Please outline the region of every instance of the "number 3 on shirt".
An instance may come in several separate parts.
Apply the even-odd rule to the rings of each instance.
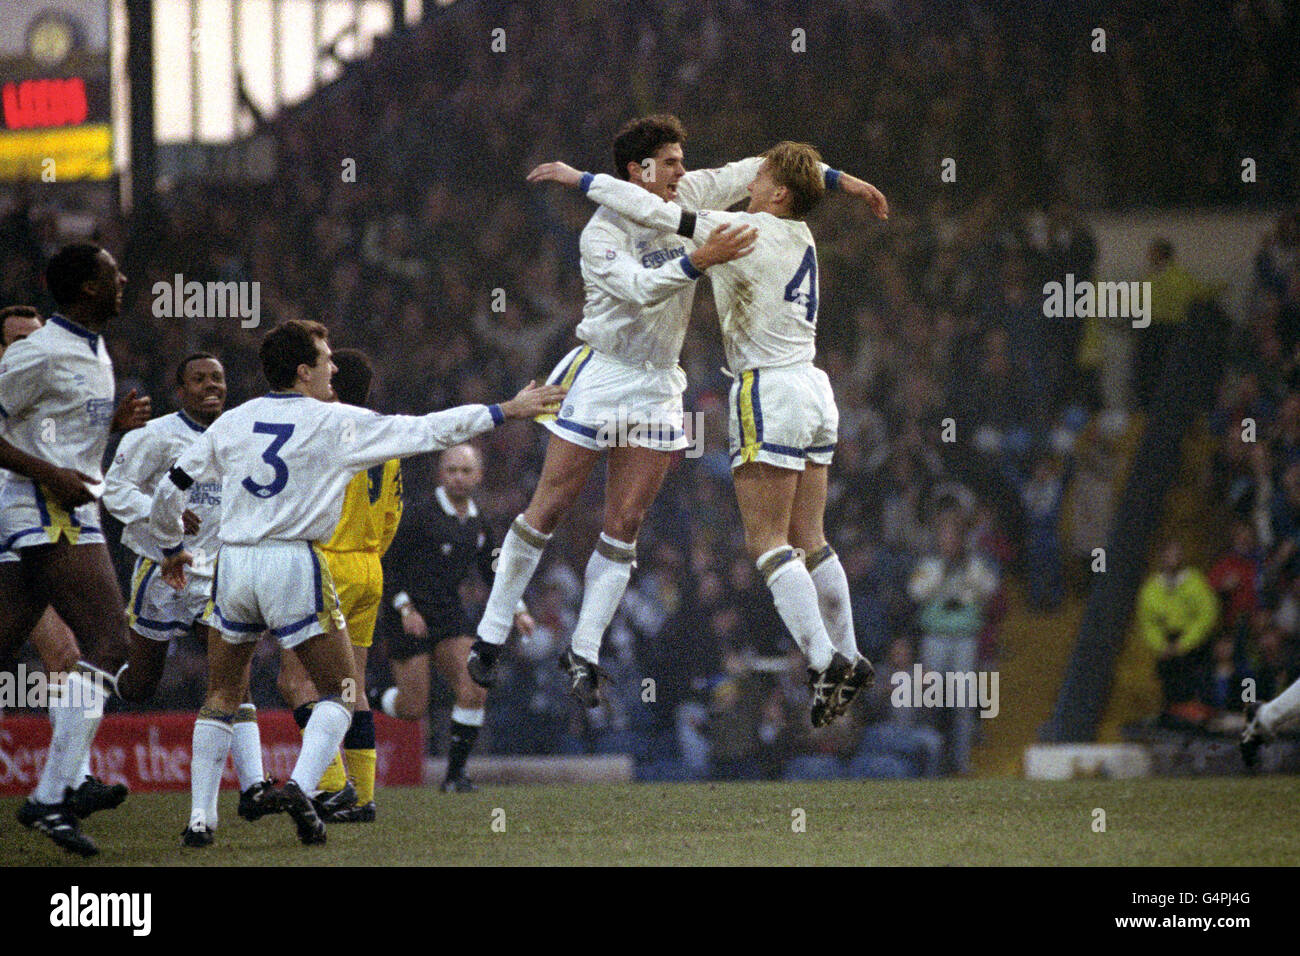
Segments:
[[[817,265],[814,247],[808,246],[798,269],[785,288],[784,301],[797,302],[804,305],[806,309],[806,318],[809,323],[815,324],[817,316]],[[806,276],[808,280],[808,291],[804,292],[801,288]]]
[[[251,476],[245,477],[241,485],[257,498],[271,498],[283,490],[287,484],[289,473],[287,463],[277,454],[293,433],[295,426],[290,424],[255,422],[253,426],[253,433],[269,434],[275,436],[271,443],[262,454],[262,459],[274,469],[274,479],[268,484],[261,484],[254,481]]]

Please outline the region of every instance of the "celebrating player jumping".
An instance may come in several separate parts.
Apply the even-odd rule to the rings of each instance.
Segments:
[[[758,233],[753,255],[720,265],[713,275],[728,364],[735,376],[730,403],[730,443],[734,482],[748,549],[771,590],[777,610],[809,663],[813,726],[824,726],[845,710],[854,695],[872,679],[872,666],[856,649],[846,575],[823,530],[828,468],[837,439],[838,414],[827,375],[813,365],[818,299],[817,258],[812,236],[802,218],[823,197],[826,181],[848,183],[854,193],[868,199],[881,217],[888,215],[884,197],[870,185],[838,173],[827,173],[811,146],[785,142],[773,147],[758,162],[747,188],[750,198],[748,212],[691,212],[610,176],[583,174],[562,163],[547,163],[529,173],[530,182],[553,181],[581,189],[603,206],[644,227],[706,241],[723,229],[747,227]]]
[[[674,452],[687,446],[681,402],[687,379],[678,364],[697,281],[709,268],[745,257],[753,247],[756,232],[748,222],[711,231],[697,248],[691,230],[653,228],[631,221],[612,209],[600,209],[583,229],[579,247],[587,300],[576,335],[584,343],[563,358],[548,380],[571,387],[560,414],[542,420],[552,434],[539,482],[527,510],[516,518],[503,542],[496,578],[469,657],[469,672],[482,686],[492,686],[492,666],[508,634],[514,613],[554,528],[576,499],[598,459],[609,453],[603,530],[587,565],[582,605],[569,650],[561,657],[574,695],[589,708],[598,705],[599,647],[630,579],[639,527],[663,480]],[[760,160],[743,160],[715,170],[684,171],[684,129],[674,115],[654,115],[627,123],[613,142],[617,175],[656,204],[692,215],[694,210],[723,209],[743,199]]]

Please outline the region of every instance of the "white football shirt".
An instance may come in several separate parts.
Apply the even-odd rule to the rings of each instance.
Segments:
[[[149,521],[153,497],[159,483],[185,451],[206,429],[182,410],[150,420],[145,426],[127,433],[121,441],[105,478],[104,507],[123,524],[122,544],[137,555],[159,561],[163,558],[161,545],[149,529]],[[194,512],[201,522],[198,534],[186,536],[186,547],[194,553],[215,557],[219,547],[221,484],[219,478],[211,477],[190,486],[184,507]],[[196,561],[191,573],[211,576],[211,565]]]
[[[102,337],[56,313],[40,328],[8,347],[0,359],[0,435],[17,449],[61,467],[76,470],[94,479],[87,489],[98,499],[103,490],[102,462],[115,409],[115,382],[111,360]],[[6,472],[6,481],[28,481],[24,477]]]
[[[784,219],[765,213],[698,211],[692,237],[703,243],[715,228],[737,224],[755,227],[758,236],[751,254],[713,267],[708,271],[713,280],[728,365],[735,374],[753,368],[781,367],[812,362],[814,357],[819,284],[815,244],[806,223],[799,220]],[[632,184],[604,174],[583,177],[584,188],[590,198],[631,221],[659,231],[677,231],[683,224],[683,210]]]
[[[356,406],[320,401],[296,392],[271,392],[226,412],[190,444],[176,464],[171,478],[159,482],[152,504],[149,527],[163,548],[172,552],[181,541],[181,517],[186,495],[174,480],[201,482],[218,476],[221,482],[220,543],[249,546],[266,540],[325,541],[331,536],[341,517],[345,488],[356,472],[402,457],[448,448],[490,429],[504,420],[499,406],[469,405],[421,416],[384,415]]]
[[[634,365],[671,369],[678,363],[693,302],[697,272],[684,260],[698,245],[693,239],[630,221],[611,209],[602,207],[583,228],[580,240],[581,269],[586,295],[582,319],[574,333],[580,341],[609,356]],[[727,208],[745,197],[746,189],[763,161],[752,157],[720,168],[688,172],[679,181],[675,208],[690,210]],[[662,202],[641,187],[628,182],[624,185]]]

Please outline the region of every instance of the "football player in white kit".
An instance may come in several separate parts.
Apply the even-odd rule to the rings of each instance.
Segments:
[[[209,645],[220,639],[208,617],[213,571],[219,546],[220,484],[215,480],[191,486],[182,518],[188,547],[194,556],[185,590],[177,592],[157,574],[163,556],[161,546],[150,532],[148,523],[156,486],[180,455],[224,410],[227,392],[224,368],[215,356],[201,351],[185,358],[177,367],[176,386],[179,411],[156,418],[122,439],[105,479],[104,507],[123,524],[122,545],[136,555],[127,602],[129,652],[127,668],[145,697],[152,697],[161,679],[172,638],[199,627]],[[232,719],[232,750],[241,793],[238,813],[252,821],[272,810],[271,785],[264,777],[256,710],[248,695],[246,673],[243,701]],[[187,846],[207,846],[217,825],[216,799],[224,763],[216,769],[216,787],[191,777],[192,811],[183,839]]]
[[[693,301],[695,281],[710,267],[745,257],[754,242],[750,227],[714,230],[698,248],[689,228],[679,234],[632,222],[610,209],[601,209],[589,220],[580,238],[581,269],[586,291],[583,317],[575,332],[583,344],[568,354],[547,380],[571,386],[559,415],[539,419],[552,433],[539,482],[527,509],[515,519],[502,543],[495,580],[466,663],[472,678],[485,688],[493,685],[492,669],[531,578],[555,527],[577,498],[598,460],[608,454],[603,528],[586,568],[582,604],[570,647],[561,658],[573,695],[587,707],[598,706],[599,646],[630,580],[638,532],[676,451],[687,447],[681,402],[687,379],[678,362]],[[658,204],[674,203],[674,210],[724,209],[742,199],[760,160],[743,160],[718,169],[685,172],[683,157],[684,129],[674,115],[652,115],[628,123],[613,141],[617,175]]]
[[[47,608],[28,638],[39,655],[48,679],[69,673],[74,668],[81,654],[71,631],[51,606]],[[81,781],[66,798],[67,810],[80,820],[98,811],[115,808],[125,800],[129,790],[123,783],[107,784],[92,775],[88,751],[83,766],[75,778]],[[14,305],[0,308],[0,358],[6,348],[42,327],[44,321],[36,308],[24,305]],[[2,548],[7,535],[0,532],[0,561],[18,561],[17,553]],[[5,485],[8,475],[0,469],[0,489]],[[51,720],[55,718],[55,710],[50,709]]]
[[[870,663],[858,652],[852,624],[847,578],[822,528],[829,467],[837,437],[838,413],[827,375],[813,365],[818,299],[817,257],[812,235],[802,218],[824,195],[826,173],[815,148],[785,141],[763,155],[747,187],[750,198],[748,212],[690,212],[608,175],[583,174],[561,163],[544,164],[529,174],[529,182],[552,181],[581,188],[590,198],[630,220],[663,232],[687,234],[702,242],[718,229],[742,224],[758,231],[752,254],[718,266],[712,273],[728,364],[735,378],[730,403],[730,442],[733,476],[747,547],[772,592],[777,610],[809,663],[813,726],[824,726],[836,718],[873,675]],[[879,217],[888,215],[883,195],[858,179],[851,190],[871,202]]]
[[[1253,772],[1259,764],[1259,752],[1265,745],[1275,741],[1277,734],[1300,719],[1300,679],[1291,684],[1273,699],[1263,703],[1250,702],[1246,705],[1245,714],[1247,721],[1240,738],[1239,745],[1244,764]]]
[[[269,629],[283,649],[294,649],[320,695],[302,735],[302,749],[289,781],[276,792],[276,803],[292,816],[303,844],[324,843],[325,829],[309,797],[347,732],[356,695],[351,647],[329,568],[318,543],[329,538],[339,522],[345,488],[356,473],[392,459],[443,449],[495,427],[508,417],[528,418],[556,410],[565,390],[556,385],[530,386],[500,405],[470,405],[422,416],[389,416],[333,401],[333,363],[324,325],[291,319],[265,335],[261,348],[262,367],[272,391],[224,414],[190,444],[155,491],[149,524],[165,555],[162,578],[180,591],[185,585],[185,569],[194,556],[183,549],[182,516],[188,490],[197,482],[221,479],[220,547],[213,582],[213,624],[224,637],[210,654],[208,695],[195,730],[193,763],[224,763],[231,737],[229,726],[242,699],[242,681],[259,634]]]
[[[89,856],[99,852],[93,840],[80,832],[73,789],[81,782],[108,693],[126,694],[130,683],[114,680],[128,650],[123,600],[100,526],[98,498],[102,492],[102,461],[110,431],[124,431],[141,426],[149,419],[150,403],[131,392],[116,408],[113,366],[101,333],[119,313],[126,279],[109,252],[92,244],[67,245],[52,257],[46,269],[47,286],[59,309],[44,325],[6,349],[0,364],[0,467],[7,470],[0,496],[0,661],[8,662],[51,605],[72,630],[80,651],[75,666],[53,691],[50,712],[54,729],[47,758],[35,791],[19,810],[18,820],[71,852]]]

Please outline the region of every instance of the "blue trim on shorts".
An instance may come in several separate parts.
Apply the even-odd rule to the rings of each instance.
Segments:
[[[760,393],[760,369],[755,368],[753,374],[752,401],[756,434],[756,440],[765,447],[767,446],[763,441],[763,418]],[[777,450],[773,448],[768,450]]]
[[[236,622],[226,619],[214,602],[214,613],[221,625],[230,630],[240,633],[259,633],[265,629],[264,625],[248,624],[241,622]]]
[[[48,527],[51,523],[50,516],[47,505],[41,492],[38,484],[33,479],[32,484],[33,496],[43,525]]]
[[[556,418],[553,423],[558,426],[582,435],[587,438],[594,439],[598,436],[598,429],[588,427],[572,421],[558,418]]]
[[[193,625],[178,621],[159,622],[143,618],[137,616],[136,621],[136,626],[142,626],[161,631],[174,630],[188,631]]]
[[[589,351],[587,355],[578,366],[574,372],[573,378],[570,382],[570,389],[575,384],[578,377],[590,361],[592,357],[596,354],[595,349],[588,346]]]
[[[0,545],[0,551],[11,551],[16,550],[14,546],[17,540],[22,537],[33,534],[40,533],[44,534],[46,530],[44,527],[35,527],[22,530],[13,534]]]
[[[835,450],[837,446],[835,443],[827,445],[819,446],[812,446],[804,450],[806,454],[830,452]]]
[[[312,614],[290,625],[284,627],[271,629],[272,633],[275,637],[286,637],[302,629],[312,623],[318,621],[318,614]]]
[[[325,611],[322,593],[322,577],[320,565],[316,550],[309,542],[307,546],[312,559],[315,599],[315,613],[319,614]]]

